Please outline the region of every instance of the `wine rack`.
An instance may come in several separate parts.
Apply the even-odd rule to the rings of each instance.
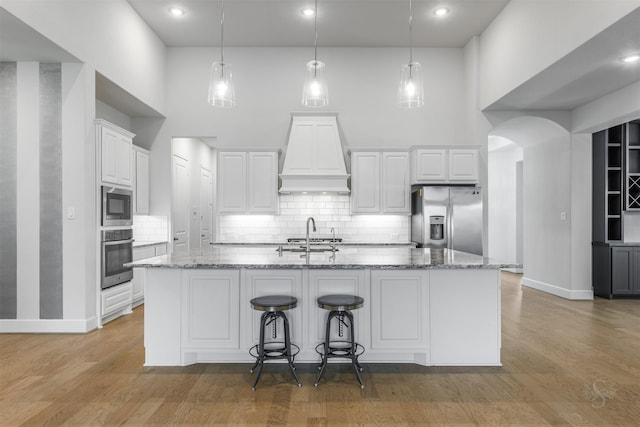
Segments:
[[[626,154],[626,170],[627,174],[626,181],[626,209],[632,211],[640,211],[640,121],[627,123],[626,130],[627,151]]]

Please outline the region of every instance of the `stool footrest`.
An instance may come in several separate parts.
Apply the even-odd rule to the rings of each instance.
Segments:
[[[330,358],[346,358],[351,359],[355,356],[356,358],[362,355],[365,351],[364,347],[360,343],[355,343],[355,354],[352,354],[352,349],[350,341],[331,341],[329,344],[329,351],[327,357]],[[316,353],[320,355],[320,356],[324,356],[324,343],[319,343],[315,348]]]
[[[300,352],[300,347],[294,343],[290,343],[291,349],[291,355],[287,355],[287,351],[286,346],[284,342],[272,342],[268,343],[265,343],[265,349],[264,360],[286,359],[290,356],[293,361],[296,355]],[[259,343],[249,349],[249,353],[253,358],[259,359]],[[273,344],[278,345],[275,347],[269,346],[269,344]]]

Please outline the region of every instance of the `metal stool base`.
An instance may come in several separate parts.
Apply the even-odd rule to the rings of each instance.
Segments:
[[[252,347],[248,352],[257,359],[250,371],[252,374],[258,365],[259,367],[254,383],[251,389],[255,391],[263,370],[265,360],[286,359],[291,372],[298,386],[302,386],[297,376],[294,362],[294,358],[298,353],[300,349],[297,345],[291,343],[290,338],[290,331],[287,317],[283,311],[266,311],[261,315],[260,328],[260,343]],[[284,343],[278,342],[265,342],[264,330],[270,322],[276,322],[278,318],[282,318],[284,323],[284,329],[285,339]],[[292,346],[296,350],[292,353]]]
[[[317,387],[325,371],[330,358],[346,358],[350,360],[360,387],[364,389],[364,385],[360,373],[363,369],[357,358],[364,353],[364,347],[355,342],[354,333],[354,325],[353,316],[350,311],[336,310],[332,310],[327,318],[325,342],[321,343],[316,346],[316,352],[321,355],[321,363],[318,368],[320,371],[314,385]],[[336,316],[341,323],[345,317],[349,319],[350,341],[330,341],[331,320]]]

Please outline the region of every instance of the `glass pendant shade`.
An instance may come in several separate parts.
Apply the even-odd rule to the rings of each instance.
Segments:
[[[416,108],[421,108],[424,104],[424,92],[421,65],[417,62],[409,62],[411,63],[401,65],[401,75],[400,84],[398,90],[397,102],[399,107],[407,109]]]
[[[236,102],[235,96],[235,92],[232,74],[232,68],[231,64],[220,62],[214,62],[211,69],[208,94],[208,103],[215,107],[234,107]]]
[[[328,105],[329,101],[328,96],[328,89],[325,72],[325,65],[322,61],[312,60],[307,63],[307,68],[306,77],[304,83],[302,99],[302,105],[309,107],[322,107]]]

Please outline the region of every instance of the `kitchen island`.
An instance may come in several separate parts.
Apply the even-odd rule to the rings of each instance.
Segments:
[[[298,299],[297,307],[287,312],[292,330],[292,342],[301,347],[296,362],[320,362],[315,346],[323,341],[326,311],[317,307],[316,300],[319,296],[338,293],[359,295],[365,299],[365,307],[354,311],[356,340],[365,347],[365,352],[359,359],[363,362],[395,362],[442,366],[453,365],[500,366],[500,268],[515,267],[475,255],[445,249],[435,250],[404,247],[355,247],[339,246],[337,251],[300,253],[298,247],[243,247],[214,247],[201,254],[180,257],[167,255],[134,262],[132,266],[145,268],[145,311],[144,328],[145,366],[181,366],[204,362],[253,362],[247,350],[258,342],[260,313],[251,309],[249,299],[270,294],[292,295]]]

